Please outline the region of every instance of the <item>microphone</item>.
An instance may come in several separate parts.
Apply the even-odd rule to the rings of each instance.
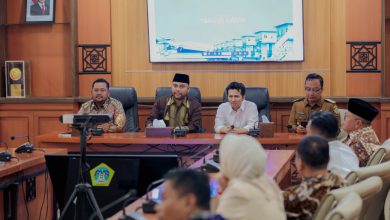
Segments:
[[[4,151],[0,152],[0,162],[3,162],[10,161],[12,157],[10,153],[7,151]]]
[[[128,202],[133,199],[137,199],[136,195],[137,193],[137,191],[133,189],[130,189],[129,192],[117,199],[104,206],[105,207],[101,208],[101,213],[102,213],[122,202],[125,201],[123,204],[123,215],[126,216],[124,209]],[[90,220],[94,219],[97,215],[97,210],[90,215],[89,220]],[[135,220],[137,219],[131,218],[124,218],[127,219],[131,220]]]
[[[0,144],[4,144],[6,148],[6,150],[1,152],[0,153],[0,162],[3,162],[10,161],[12,157],[11,153],[9,151],[8,146],[6,142],[0,142]]]
[[[18,136],[11,136],[10,139],[13,140],[23,138],[27,138],[28,143],[29,141],[29,135],[20,135]]]
[[[175,121],[179,128],[180,129],[174,129],[174,135],[177,137],[185,137],[187,133],[187,130],[186,129],[182,129],[177,117],[175,117]]]
[[[250,128],[248,132],[248,135],[254,137],[259,137],[260,135],[260,131],[257,125],[257,129],[256,127],[256,122],[257,124],[261,121],[258,121],[254,122],[253,128]]]
[[[15,153],[32,153],[33,150],[35,150],[34,146],[29,140],[29,135],[21,135],[17,136],[11,136],[10,139],[12,140],[24,138],[27,138],[27,142],[26,142],[22,144],[18,147],[15,149]]]
[[[157,180],[148,185],[146,193],[146,199],[144,203],[142,205],[142,209],[144,213],[156,213],[156,212],[154,208],[156,204],[157,206],[157,202],[149,198],[149,194],[152,188],[153,187],[157,185],[162,183],[165,179],[163,178],[158,180]]]

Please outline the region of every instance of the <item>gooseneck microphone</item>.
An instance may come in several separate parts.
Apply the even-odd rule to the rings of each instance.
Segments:
[[[163,178],[158,180],[157,180],[148,185],[146,193],[146,199],[144,203],[142,205],[142,209],[144,213],[156,213],[155,209],[154,208],[157,204],[157,202],[149,198],[149,194],[152,188],[153,187],[157,185],[162,183],[165,179]]]
[[[23,138],[27,138],[28,143],[29,141],[29,135],[14,135],[16,136],[11,136],[10,139],[13,140]]]

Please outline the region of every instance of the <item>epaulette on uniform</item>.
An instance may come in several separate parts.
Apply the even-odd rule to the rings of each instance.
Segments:
[[[304,100],[304,97],[299,98],[292,101],[295,102],[296,102]]]
[[[337,104],[336,103],[334,100],[326,98],[326,99],[323,100],[325,101],[333,104]]]

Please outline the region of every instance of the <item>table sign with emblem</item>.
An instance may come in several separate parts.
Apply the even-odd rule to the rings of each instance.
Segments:
[[[9,98],[24,98],[29,96],[30,94],[29,66],[26,61],[5,61],[5,77],[6,97]]]

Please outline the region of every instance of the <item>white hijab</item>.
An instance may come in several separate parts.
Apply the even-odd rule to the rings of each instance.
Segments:
[[[260,143],[255,139],[246,135],[227,134],[220,143],[220,151],[221,173],[231,181],[237,179],[253,184],[257,188],[262,191],[263,194],[268,201],[276,199],[280,202],[277,203],[282,205],[280,208],[284,210],[283,205],[283,201],[280,190],[276,183],[265,174],[267,155]]]

